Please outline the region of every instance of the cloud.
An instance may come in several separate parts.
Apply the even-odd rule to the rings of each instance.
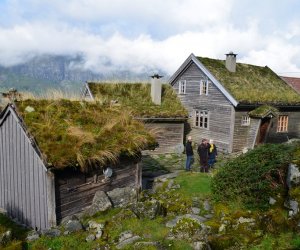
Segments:
[[[75,0],[64,2],[57,0],[27,0],[21,1],[15,0],[13,5],[6,8],[15,21],[0,26],[0,64],[7,66],[18,64],[40,54],[69,55],[82,55],[85,59],[81,67],[103,73],[118,70],[128,70],[140,73],[159,70],[171,75],[191,53],[201,56],[223,59],[226,52],[233,51],[238,54],[238,61],[252,64],[267,65],[278,73],[291,72],[300,72],[300,33],[298,20],[293,19],[284,29],[272,30],[263,33],[261,17],[242,19],[243,25],[238,25],[231,21],[235,2],[218,0],[208,1],[188,1],[170,0],[136,1],[132,5],[132,1],[120,0],[109,1]]]

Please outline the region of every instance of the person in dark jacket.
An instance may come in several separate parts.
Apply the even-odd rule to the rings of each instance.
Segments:
[[[194,155],[192,145],[192,138],[193,137],[189,136],[186,144],[185,150],[187,158],[186,159],[186,164],[185,169],[186,171],[190,171],[191,169],[191,167],[194,161]]]
[[[208,155],[209,155],[208,160],[208,164],[209,168],[213,168],[213,167],[216,162],[217,152],[217,148],[212,139],[210,139],[209,143],[210,145]]]
[[[199,155],[200,161],[200,171],[203,172],[208,172],[208,156],[210,145],[206,139],[203,139],[201,144],[198,147],[197,151]]]

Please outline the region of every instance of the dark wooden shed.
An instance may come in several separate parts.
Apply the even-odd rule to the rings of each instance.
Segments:
[[[62,100],[26,100],[7,105],[0,115],[0,207],[6,210],[8,214],[22,223],[35,229],[44,229],[56,225],[62,218],[79,212],[91,204],[97,190],[109,191],[119,187],[131,187],[137,189],[141,188],[141,170],[139,165],[140,151],[149,145],[155,143],[155,139],[146,131],[143,124],[133,119],[118,107],[114,107],[92,103]],[[103,168],[108,166],[113,170],[113,174],[109,181],[103,181]]]

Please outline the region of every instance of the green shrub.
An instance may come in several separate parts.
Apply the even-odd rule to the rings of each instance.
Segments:
[[[295,145],[281,144],[267,144],[258,147],[239,157],[228,162],[222,167],[221,167],[212,180],[212,188],[213,198],[218,201],[237,201],[246,206],[251,208],[267,208],[269,205],[268,201],[270,196],[274,196],[285,191],[285,183],[288,166],[292,154],[295,149]]]

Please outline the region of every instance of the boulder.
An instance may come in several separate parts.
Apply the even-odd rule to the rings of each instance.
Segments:
[[[269,203],[270,205],[274,205],[276,202],[276,200],[274,198],[270,197],[269,198]]]
[[[52,238],[57,237],[61,235],[61,231],[59,229],[55,228],[51,229],[45,229],[41,231],[41,234],[47,236],[47,237],[51,237]]]
[[[134,236],[132,237],[127,239],[119,243],[116,247],[117,249],[121,249],[125,247],[127,245],[131,244],[140,239],[142,238],[139,236]]]
[[[126,187],[124,188],[117,188],[111,191],[107,192],[107,194],[111,201],[114,207],[123,207],[135,202],[137,199],[137,192],[135,188],[131,187]]]
[[[186,218],[195,220],[196,222],[200,224],[208,220],[206,219],[208,218],[204,218],[204,217],[193,214],[188,214],[184,215],[178,216],[172,220],[167,222],[166,225],[166,227],[172,228],[175,227],[179,220],[183,219],[181,218]]]
[[[40,238],[40,236],[38,232],[34,230],[30,231],[27,235],[26,240],[27,241],[29,242],[34,241]]]
[[[81,225],[80,221],[76,220],[70,220],[66,223],[65,228],[65,230],[70,232],[73,233],[71,232],[76,232],[82,230],[83,228],[82,223]]]
[[[289,190],[292,187],[297,186],[300,182],[300,172],[298,166],[295,164],[290,164],[288,170],[287,179],[287,183]]]
[[[286,208],[290,209],[289,214],[290,217],[295,215],[298,214],[299,210],[299,206],[297,201],[293,200],[289,200],[285,202],[284,205]]]
[[[206,200],[203,202],[203,206],[204,210],[209,211],[211,210],[211,206],[208,200]]]
[[[95,240],[96,239],[95,235],[91,234],[86,237],[86,242],[90,242]]]
[[[192,207],[191,210],[192,210],[192,214],[194,214],[198,215],[200,212],[201,211],[200,208],[194,207]]]
[[[93,199],[92,204],[91,206],[85,209],[85,214],[92,216],[96,213],[102,211],[100,212],[106,211],[112,207],[112,204],[109,198],[105,192],[103,191],[97,191]]]
[[[194,250],[211,250],[211,248],[207,242],[201,241],[196,241],[198,242],[193,242],[192,246]]]
[[[165,214],[166,216],[166,208],[158,201],[154,199],[150,200],[146,200],[145,202],[138,202],[133,205],[132,205],[131,209],[135,215],[139,218],[144,218],[153,219],[160,215],[164,216]]]
[[[79,220],[77,216],[75,215],[71,215],[64,217],[61,222],[60,224],[64,226],[70,221],[75,220]]]

